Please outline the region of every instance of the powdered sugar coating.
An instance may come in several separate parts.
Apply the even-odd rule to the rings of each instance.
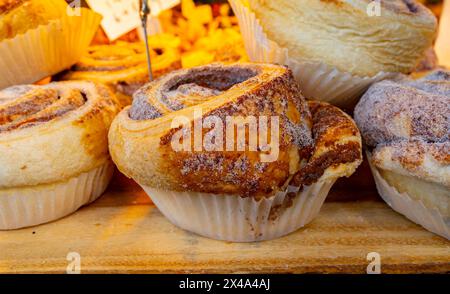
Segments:
[[[366,145],[374,147],[380,143],[386,143],[399,140],[420,139],[432,142],[443,142],[449,140],[450,118],[450,82],[443,80],[435,80],[435,76],[442,76],[435,73],[430,77],[426,77],[416,81],[409,80],[396,82],[392,81],[384,81],[374,84],[361,99],[355,109],[355,119],[363,135]]]
[[[418,80],[383,81],[372,86],[361,99],[355,110],[355,119],[361,131],[366,143],[369,147],[375,147],[372,153],[372,161],[376,167],[434,182],[449,186],[450,180],[450,71],[438,70]]]
[[[158,80],[151,83],[147,84],[136,92],[133,97],[133,104],[129,113],[131,119],[140,120],[154,119],[170,112],[175,111],[210,100],[235,86],[251,78],[254,78],[258,73],[257,67],[241,66],[231,66],[225,67],[220,64],[213,64],[205,66],[184,70],[175,71]],[[165,107],[158,107],[161,105]]]
[[[0,104],[5,103],[8,101],[13,100],[19,97],[36,88],[36,86],[30,85],[16,85],[18,86],[14,86],[1,90],[0,93]]]
[[[160,79],[146,85],[134,94],[133,104],[129,112],[130,119],[139,120],[152,120],[169,113],[212,100],[230,90],[240,90],[251,85],[264,84],[268,75],[260,70],[260,66],[253,64],[245,64],[226,66],[222,64],[212,64],[206,66],[173,72]],[[302,100],[297,97],[290,97],[293,105],[289,106],[287,96],[280,95],[281,89],[269,89],[255,93],[245,93],[245,99],[241,99],[243,103],[231,103],[225,107],[209,113],[209,115],[219,117],[225,122],[225,115],[246,114],[249,106],[244,101],[258,101],[256,106],[261,114],[264,110],[273,112],[275,107],[279,107],[284,111],[280,113],[281,123],[291,141],[297,146],[302,147],[311,146],[313,142],[311,135],[311,125],[306,124],[310,116]],[[287,110],[290,106],[301,111],[300,121],[294,122],[287,116]],[[294,83],[280,79],[280,88],[293,88],[292,93],[301,93]],[[279,105],[275,106],[272,102],[261,95],[277,97]]]
[[[415,176],[431,182],[439,183],[450,188],[450,141],[440,143],[428,142],[418,139],[409,141],[400,141],[384,144],[379,144],[372,153],[372,162],[378,167],[387,170],[394,170],[404,175]]]
[[[436,70],[431,73],[420,80],[443,81],[450,81],[450,71],[448,70],[438,69],[440,70]]]

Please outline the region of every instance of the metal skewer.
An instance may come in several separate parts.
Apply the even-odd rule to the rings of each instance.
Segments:
[[[148,0],[140,0],[140,16],[142,24],[144,34],[145,42],[146,47],[147,61],[149,76],[149,81],[153,81],[152,65],[151,61],[150,50],[148,42],[147,23],[148,16],[151,12],[150,7],[148,3]]]

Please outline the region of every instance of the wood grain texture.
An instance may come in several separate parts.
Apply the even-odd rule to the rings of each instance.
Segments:
[[[393,211],[379,199],[369,181],[366,186],[358,186],[358,192],[351,190],[354,178],[338,184],[323,207],[318,217],[307,227],[285,237],[271,241],[247,244],[221,242],[200,237],[177,228],[166,220],[137,185],[117,175],[108,192],[96,202],[61,220],[48,224],[20,230],[0,232],[0,273],[64,273],[68,264],[66,257],[69,252],[78,252],[81,256],[81,273],[319,273],[365,273],[368,262],[366,258],[367,254],[374,251],[380,253],[383,273],[420,273],[427,272],[450,273],[450,242],[423,229]],[[356,177],[365,178],[365,171],[359,171]]]

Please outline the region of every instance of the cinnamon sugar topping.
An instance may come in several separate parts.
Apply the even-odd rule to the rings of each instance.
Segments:
[[[84,106],[92,94],[88,88],[84,89],[83,86],[93,86],[91,83],[80,84],[80,89],[75,83],[65,82],[54,83],[43,86],[24,85],[11,87],[0,91],[0,133],[35,126],[58,118],[68,114],[73,111]],[[98,88],[99,93],[103,93],[104,89]],[[91,111],[98,111],[98,108]],[[109,92],[104,95],[110,95]]]
[[[366,144],[373,147],[380,143],[385,143],[399,140],[420,139],[432,142],[443,142],[449,140],[450,109],[450,82],[441,82],[431,81],[426,78],[416,81],[403,81],[399,82],[389,81],[383,81],[372,86],[361,99],[355,110],[355,119],[363,134]]]
[[[450,132],[450,72],[440,70],[418,80],[384,81],[373,85],[361,99],[355,110],[355,119],[361,130],[366,143],[369,147],[374,147],[373,160],[376,166],[387,169],[441,183],[450,183],[450,175],[447,171],[450,164],[449,154]]]
[[[189,106],[193,106],[214,98],[232,87],[250,79],[257,75],[256,68],[241,68],[237,66],[226,68],[216,64],[187,70],[182,70],[171,73],[161,81],[156,81],[145,86],[135,93],[132,107],[130,111],[130,118],[137,120],[153,119],[161,116],[166,113],[179,110]]]
[[[164,161],[158,166],[158,170],[170,170],[169,181],[157,181],[145,175],[138,179],[144,184],[162,189],[220,194],[240,195],[246,197],[269,197],[285,187],[296,173],[301,185],[314,183],[330,167],[335,167],[347,163],[358,165],[361,157],[361,147],[359,133],[351,119],[338,109],[327,104],[310,104],[315,117],[313,121],[308,107],[290,70],[283,66],[260,64],[237,64],[233,65],[213,64],[211,65],[171,73],[145,86],[135,93],[132,107],[128,111],[129,119],[137,121],[149,121],[142,124],[160,127],[160,122],[166,124],[168,115],[171,119],[178,115],[188,117],[192,131],[197,123],[204,124],[207,119],[213,117],[226,127],[230,117],[253,118],[257,121],[263,117],[274,119],[279,123],[279,150],[277,158],[273,161],[263,162],[260,157],[268,152],[262,144],[255,151],[248,148],[241,150],[196,150],[192,148],[188,151],[174,151],[171,144],[174,136],[181,128],[163,130],[157,136],[159,140],[158,153],[164,155]],[[251,136],[262,128],[259,122],[255,131],[246,128],[245,146],[248,146]],[[189,116],[196,109],[202,110],[202,116],[198,121]],[[201,132],[202,138],[209,132],[209,128],[203,128]],[[185,132],[191,136],[191,146],[195,140],[190,132]],[[314,128],[315,142],[310,130]],[[322,154],[324,148],[329,151]],[[301,169],[305,163],[310,164]],[[233,138],[236,143],[236,132]]]

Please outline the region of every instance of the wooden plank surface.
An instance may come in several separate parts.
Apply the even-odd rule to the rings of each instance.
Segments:
[[[0,232],[0,273],[64,273],[69,262],[66,259],[69,252],[78,252],[81,257],[81,273],[268,273],[342,272],[351,273],[364,273],[368,264],[366,257],[369,252],[378,252],[381,257],[381,271],[387,273],[450,272],[450,242],[423,229],[393,211],[379,199],[373,188],[370,175],[364,168],[356,176],[337,185],[324,205],[319,216],[307,227],[280,239],[258,243],[244,244],[215,241],[200,237],[177,228],[166,220],[137,185],[117,174],[107,193],[96,202],[61,220],[45,225],[14,231]]]

